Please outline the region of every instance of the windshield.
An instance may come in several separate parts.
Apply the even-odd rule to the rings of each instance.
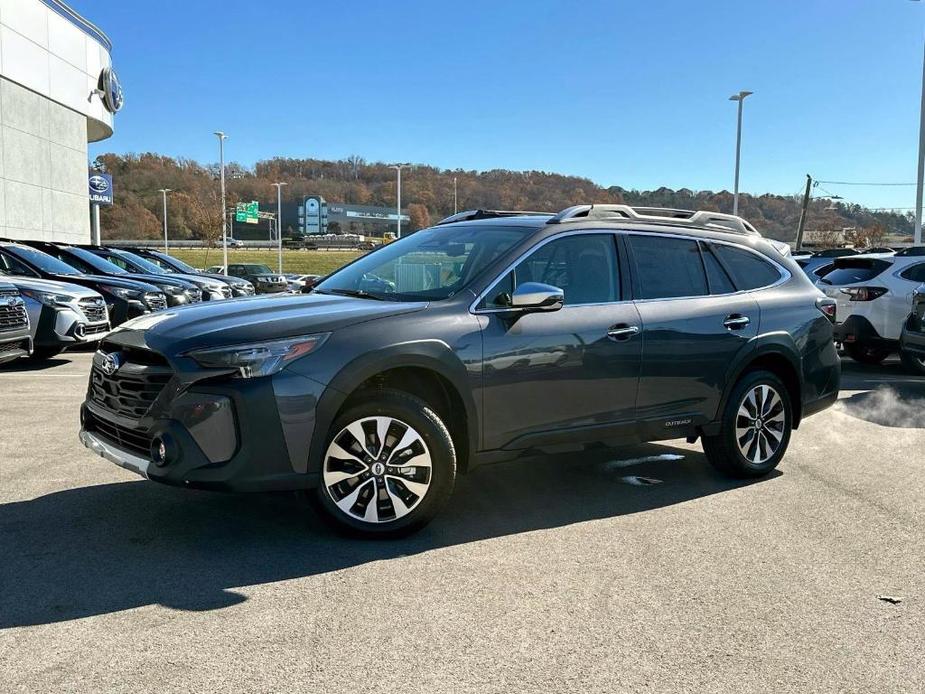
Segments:
[[[7,249],[14,255],[44,272],[55,274],[76,276],[81,274],[77,269],[61,261],[50,255],[35,249],[27,247],[12,247]]]
[[[264,274],[275,274],[269,267],[263,264],[242,264],[244,265],[239,265],[234,269],[240,268],[241,274],[257,275]]]
[[[199,274],[196,269],[175,257],[161,254],[157,254],[154,261],[164,269],[168,271],[176,271],[188,274]]]
[[[156,264],[146,259],[127,251],[118,251],[115,255],[125,260],[138,268],[139,272],[144,272],[152,274],[168,274],[165,270]]]
[[[441,300],[452,296],[463,288],[496,259],[514,246],[528,234],[534,232],[534,228],[509,225],[493,227],[480,225],[463,227],[449,225],[423,230],[381,247],[325,279],[315,290],[321,293],[362,293],[373,297],[398,301],[407,300]]]
[[[117,275],[128,274],[125,270],[97,255],[84,249],[76,247],[68,247],[64,252],[73,256],[81,261],[92,270],[107,275]]]

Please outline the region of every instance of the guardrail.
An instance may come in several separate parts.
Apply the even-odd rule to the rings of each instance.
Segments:
[[[108,36],[97,26],[76,12],[65,3],[60,0],[41,0],[44,4],[56,13],[66,19],[103,45],[109,53],[112,51],[112,43]]]
[[[102,244],[108,246],[145,248],[154,250],[163,249],[164,245],[163,240],[148,239],[142,240],[127,240],[123,239],[115,240],[103,239]],[[211,245],[201,240],[170,240],[168,244],[169,248],[214,248],[221,249],[221,244]],[[343,243],[329,242],[318,242],[313,250],[359,250],[356,242]],[[276,242],[245,240],[243,244],[245,249],[261,249],[276,250],[278,247]],[[284,245],[283,250],[306,250],[298,248],[292,248]],[[235,248],[230,245],[228,245],[231,252]]]

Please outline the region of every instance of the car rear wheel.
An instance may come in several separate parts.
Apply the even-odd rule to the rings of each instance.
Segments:
[[[902,363],[907,370],[912,373],[918,375],[925,375],[925,357],[921,357],[906,350],[901,350],[900,355]]]
[[[709,462],[721,471],[732,476],[743,478],[763,476],[776,467],[784,455],[789,444],[792,426],[792,409],[787,389],[777,376],[767,371],[754,371],[744,375],[733,389],[723,411],[720,433],[703,438],[704,451]]]
[[[377,392],[339,416],[331,428],[322,464],[321,481],[316,493],[322,510],[340,529],[356,534],[377,537],[394,537],[414,532],[428,523],[446,502],[455,484],[456,460],[454,445],[446,427],[436,413],[422,400],[402,392],[385,390]]]
[[[863,364],[872,365],[877,365],[883,362],[890,354],[890,350],[882,348],[875,347],[861,343],[847,343],[843,346],[845,351],[853,360]]]

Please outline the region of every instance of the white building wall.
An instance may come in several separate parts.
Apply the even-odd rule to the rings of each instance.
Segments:
[[[15,238],[88,242],[90,238],[89,207],[87,189],[87,142],[106,138],[112,134],[112,116],[105,109],[100,98],[90,94],[96,89],[101,69],[111,63],[107,49],[95,39],[38,0],[0,0],[0,236]]]

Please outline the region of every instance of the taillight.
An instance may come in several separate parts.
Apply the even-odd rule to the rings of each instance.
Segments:
[[[835,300],[828,297],[820,297],[816,299],[816,307],[834,324],[836,320],[836,308],[837,304]]]
[[[843,293],[849,296],[849,301],[860,301],[862,302],[874,300],[887,293],[887,288],[881,287],[850,287],[839,290]]]

